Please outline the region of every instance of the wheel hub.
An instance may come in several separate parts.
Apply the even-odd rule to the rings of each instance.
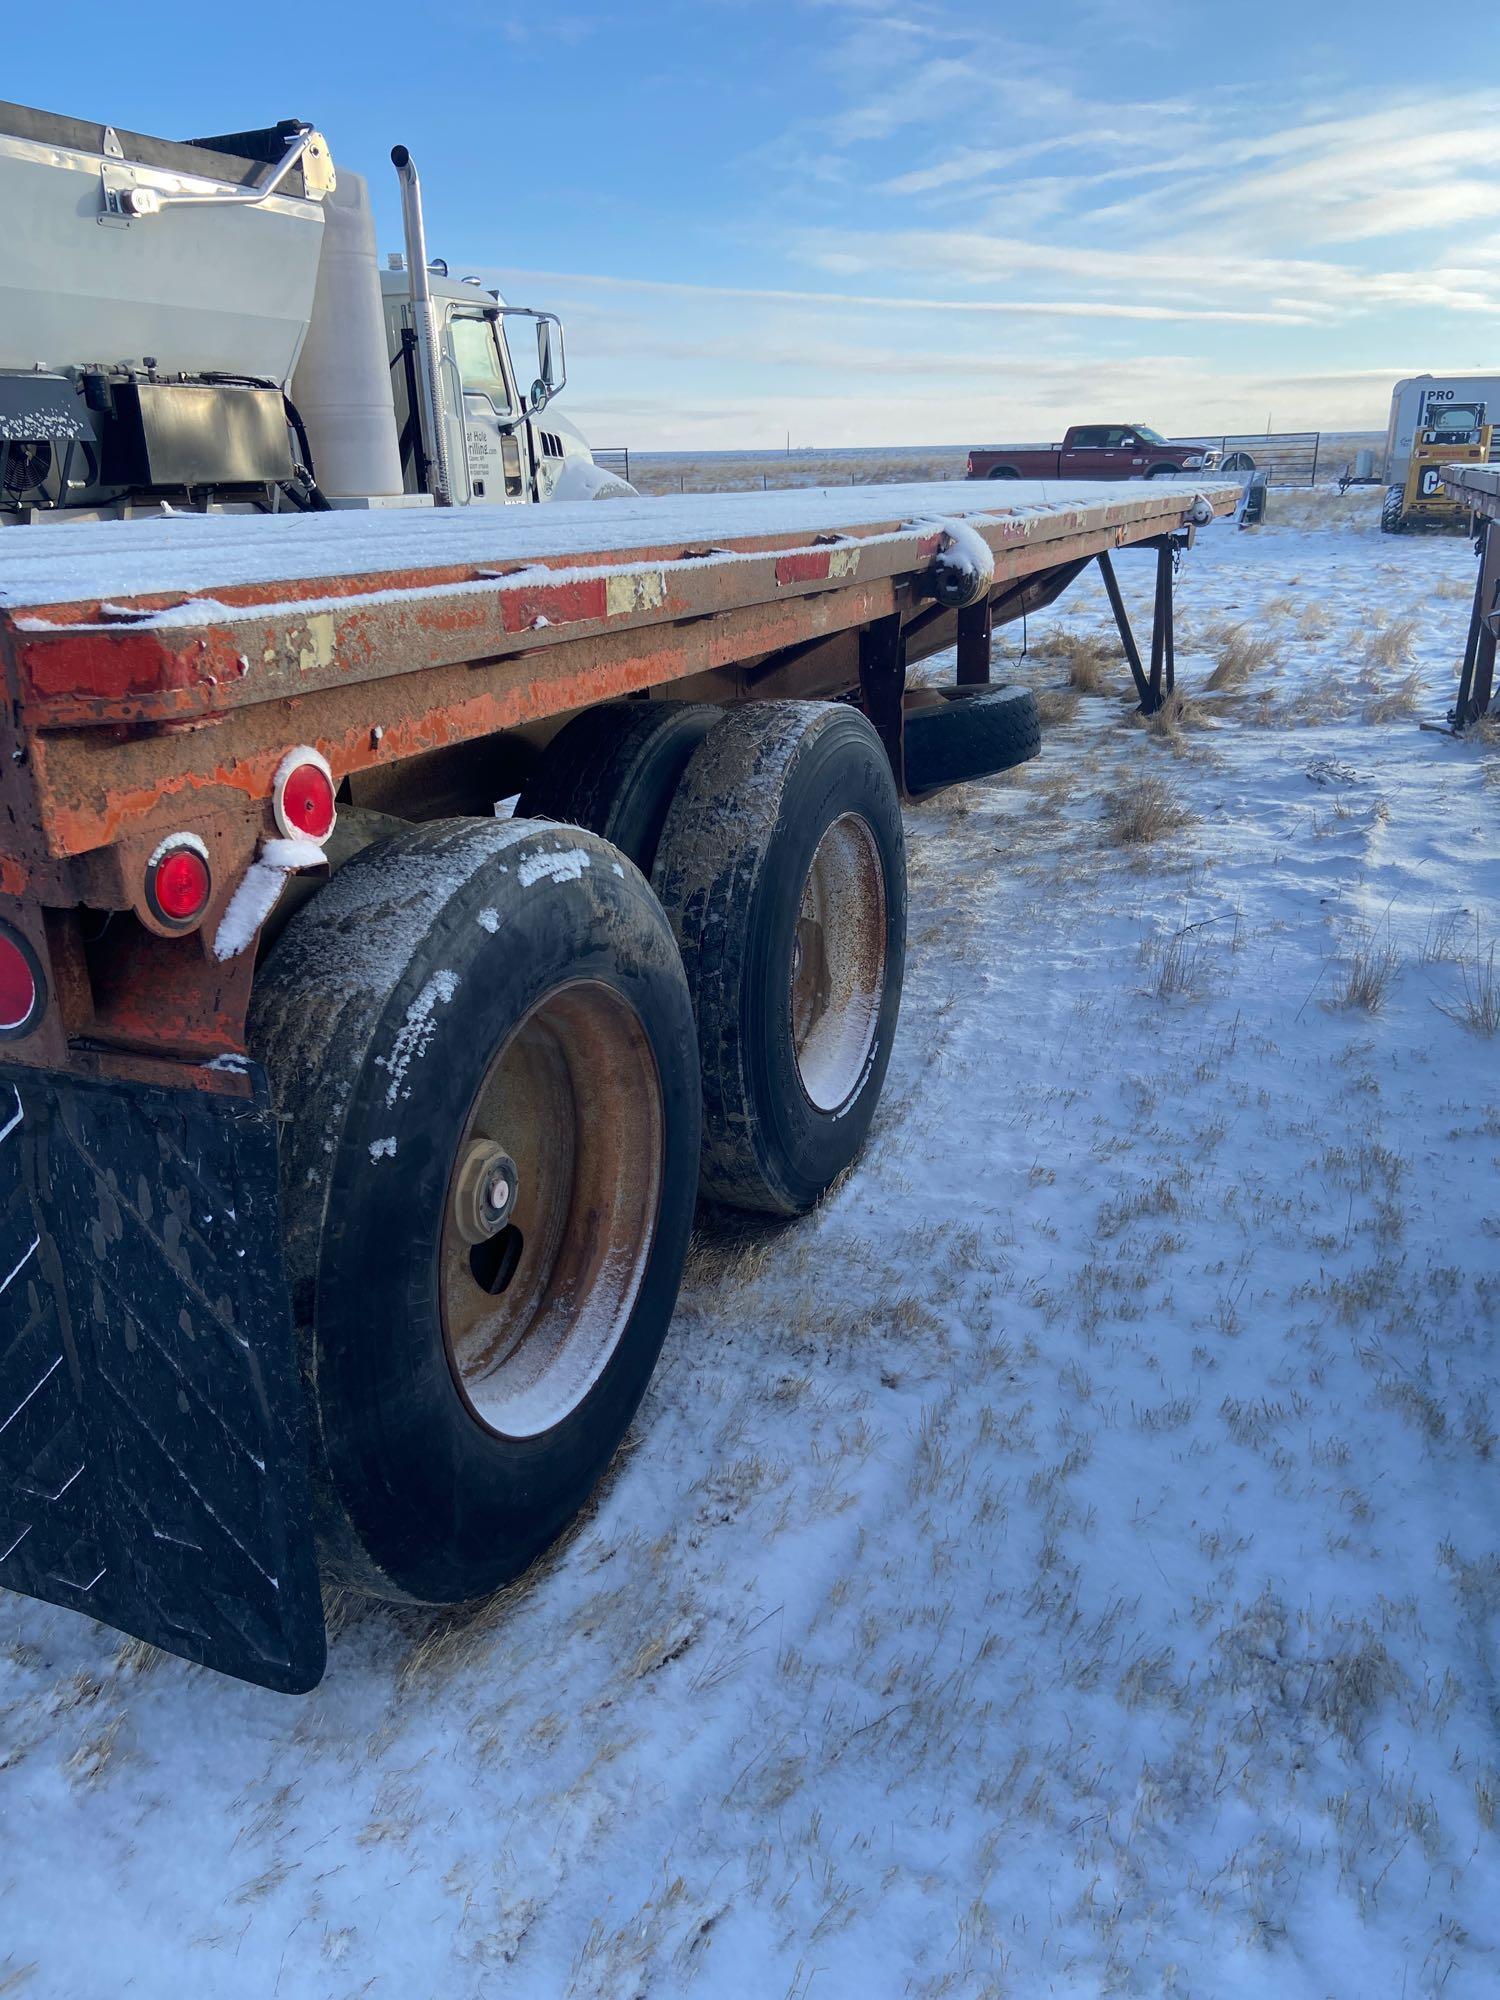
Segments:
[[[463,1241],[475,1246],[489,1240],[507,1225],[518,1194],[518,1171],[512,1158],[498,1145],[485,1139],[472,1142],[460,1164],[453,1193],[453,1220]]]
[[[887,917],[883,868],[873,830],[859,814],[846,812],[827,829],[815,851],[803,889],[792,950],[790,1004],[793,1047],[801,1086],[814,1106],[828,1113],[838,1110],[857,1090],[876,1038],[885,987]]]
[[[664,1116],[661,1081],[644,1024],[616,988],[582,979],[552,990],[523,1017],[493,1057],[478,1090],[455,1154],[439,1260],[443,1324],[454,1376],[476,1420],[502,1436],[534,1436],[560,1423],[580,1404],[608,1363],[636,1303],[654,1239],[664,1171]]]

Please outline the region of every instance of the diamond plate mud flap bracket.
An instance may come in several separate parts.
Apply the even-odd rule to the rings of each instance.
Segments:
[[[276,1136],[263,1073],[251,1065],[248,1098],[0,1067],[0,1586],[83,1612],[182,1657],[272,1689],[301,1693],[320,1680],[326,1640],[310,1522],[304,1407],[279,1240]]]

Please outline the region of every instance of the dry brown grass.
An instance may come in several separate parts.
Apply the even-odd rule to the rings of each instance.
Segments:
[[[1366,722],[1379,723],[1408,718],[1417,713],[1422,704],[1424,690],[1420,674],[1412,671],[1391,687],[1381,690],[1367,706],[1364,713]]]
[[[1234,690],[1243,687],[1259,673],[1278,662],[1279,648],[1277,641],[1266,633],[1254,630],[1246,623],[1211,628],[1208,636],[1216,654],[1216,663],[1205,684],[1208,690],[1217,692]]]
[[[792,453],[760,452],[709,454],[689,459],[646,453],[631,454],[631,481],[643,493],[746,491],[963,480],[966,451],[960,447],[907,454],[872,451],[849,455],[813,451]],[[1000,487],[976,489],[997,497]]]
[[[1044,727],[1063,725],[1072,720],[1077,712],[1079,704],[1079,692],[1071,686],[1038,689],[1035,698],[1039,719]]]
[[[1143,724],[1148,732],[1168,742],[1176,753],[1185,749],[1185,731],[1214,725],[1201,705],[1192,701],[1179,686],[1167,695],[1158,709],[1148,716],[1134,718]]]
[[[1401,955],[1392,943],[1366,933],[1356,939],[1329,1003],[1332,1007],[1342,1010],[1358,1010],[1374,1013],[1379,1012],[1402,962]]]
[[[1118,638],[1108,634],[1058,630],[1046,634],[1031,647],[1033,656],[1060,664],[1067,674],[1069,685],[1081,694],[1114,690],[1113,672],[1122,664]]]
[[[1371,667],[1390,668],[1406,663],[1410,657],[1412,646],[1420,629],[1420,621],[1414,617],[1404,617],[1381,624],[1372,630],[1368,641],[1367,656]]]
[[[1500,1032],[1500,981],[1496,969],[1496,945],[1492,942],[1486,951],[1477,946],[1473,959],[1464,958],[1460,960],[1463,989],[1462,999],[1453,1004],[1438,1003],[1439,1010],[1474,1033],[1488,1039]]]
[[[1105,796],[1104,807],[1109,838],[1117,845],[1130,846],[1149,844],[1191,823],[1193,816],[1177,799],[1168,785],[1159,778],[1149,775]]]

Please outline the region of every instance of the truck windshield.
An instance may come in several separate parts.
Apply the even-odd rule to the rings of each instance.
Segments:
[[[1140,440],[1146,443],[1156,445],[1165,445],[1168,441],[1150,427],[1138,424],[1135,427],[1135,433]]]
[[[487,316],[476,314],[454,314],[450,323],[453,352],[465,392],[486,395],[501,415],[510,413],[511,399],[499,356],[493,323]]]

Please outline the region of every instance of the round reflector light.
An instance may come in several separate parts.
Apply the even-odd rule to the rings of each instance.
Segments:
[[[202,918],[211,900],[212,879],[206,846],[198,836],[187,832],[167,837],[152,855],[146,870],[146,901],[153,915],[162,923],[173,928],[189,928]]]
[[[286,838],[325,842],[333,830],[336,818],[335,784],[329,764],[316,750],[304,746],[289,753],[278,770],[273,791],[273,808],[279,829]]]
[[[208,903],[211,887],[211,878],[207,862],[195,849],[183,847],[170,852],[157,867],[154,884],[156,901],[163,916],[174,922],[186,922],[200,916]]]
[[[31,1031],[42,1013],[43,992],[39,966],[30,948],[20,936],[5,926],[0,926],[0,1038],[16,1038]]]

